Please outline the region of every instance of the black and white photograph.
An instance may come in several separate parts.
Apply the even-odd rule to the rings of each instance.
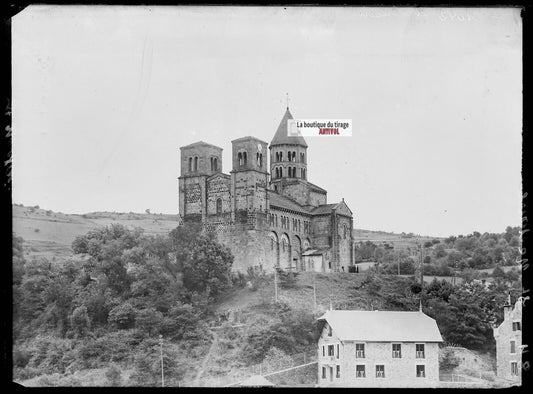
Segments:
[[[529,369],[522,316],[528,305],[522,279],[527,266],[523,248],[525,194],[522,181],[523,137],[523,8],[516,6],[482,7],[364,6],[66,5],[32,4],[11,17],[11,97],[5,111],[11,143],[10,171],[12,234],[12,382],[23,387],[430,388],[520,388]]]

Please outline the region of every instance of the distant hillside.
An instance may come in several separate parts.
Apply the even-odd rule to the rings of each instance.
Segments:
[[[13,205],[13,232],[25,240],[25,250],[27,257],[42,257],[59,259],[72,256],[71,245],[76,237],[87,233],[88,231],[115,223],[119,223],[130,228],[141,227],[145,233],[150,235],[161,234],[166,234],[178,225],[178,215],[145,213],[92,212],[85,214],[68,214],[32,207],[27,207],[19,205]],[[415,247],[416,242],[424,242],[439,238],[426,236],[416,237],[416,236],[358,229],[354,229],[354,237],[357,242],[370,241],[377,244],[387,243],[397,248]]]
[[[424,243],[435,239],[440,240],[445,239],[441,237],[423,236],[410,233],[409,234],[403,233],[400,234],[381,231],[375,231],[360,229],[354,229],[353,232],[355,242],[364,242],[369,241],[379,245],[388,244],[397,249],[406,249],[415,247],[417,243]]]
[[[178,215],[137,213],[94,212],[81,215],[75,214],[66,214],[38,208],[13,205],[13,232],[24,239],[26,257],[42,257],[59,259],[72,256],[71,245],[76,237],[87,233],[88,231],[115,223],[119,223],[130,228],[141,227],[145,233],[150,235],[161,234],[166,234],[178,225]]]

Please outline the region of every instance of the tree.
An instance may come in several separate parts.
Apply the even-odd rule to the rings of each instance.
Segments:
[[[135,320],[136,311],[130,303],[126,302],[113,308],[109,313],[108,321],[113,324],[115,324],[117,328],[122,329],[126,329],[132,327]]]
[[[86,306],[82,305],[74,309],[70,317],[71,325],[72,328],[77,335],[81,337],[85,335],[89,327],[89,319]]]
[[[231,267],[233,263],[233,256],[228,247],[220,244],[207,235],[201,235],[191,244],[190,258],[186,260],[183,269],[183,282],[185,287],[192,291],[202,292],[206,291],[209,296],[216,296],[231,286]]]
[[[443,371],[449,372],[453,371],[456,367],[460,365],[460,360],[454,353],[451,349],[446,348],[440,351],[439,358],[439,369]]]

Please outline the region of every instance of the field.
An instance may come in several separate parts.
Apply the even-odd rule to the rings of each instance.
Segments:
[[[178,223],[177,215],[103,212],[97,212],[80,215],[74,214],[67,214],[29,207],[13,206],[13,233],[24,238],[26,258],[33,258],[44,257],[52,260],[56,260],[72,256],[71,245],[76,237],[87,233],[88,231],[114,223],[118,223],[130,228],[141,227],[148,235],[166,234],[176,227]]]
[[[414,248],[419,243],[423,244],[428,241],[431,241],[436,238],[442,242],[444,238],[440,237],[435,237],[424,235],[425,236],[401,233],[403,234],[390,233],[381,231],[373,231],[361,229],[354,229],[354,239],[356,243],[369,241],[379,245],[388,244],[397,249],[401,249]]]

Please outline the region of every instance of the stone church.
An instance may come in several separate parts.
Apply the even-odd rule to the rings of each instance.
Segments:
[[[181,223],[200,222],[216,232],[219,241],[230,248],[235,258],[232,269],[245,273],[249,267],[257,266],[270,273],[276,266],[284,270],[328,272],[347,271],[353,260],[353,214],[344,201],[328,204],[326,190],[308,181],[307,164],[307,143],[302,136],[288,136],[287,120],[293,118],[288,107],[270,144],[252,136],[243,137],[232,141],[232,169],[228,175],[222,172],[222,148],[202,141],[181,147],[181,175],[179,179],[179,214]]]

